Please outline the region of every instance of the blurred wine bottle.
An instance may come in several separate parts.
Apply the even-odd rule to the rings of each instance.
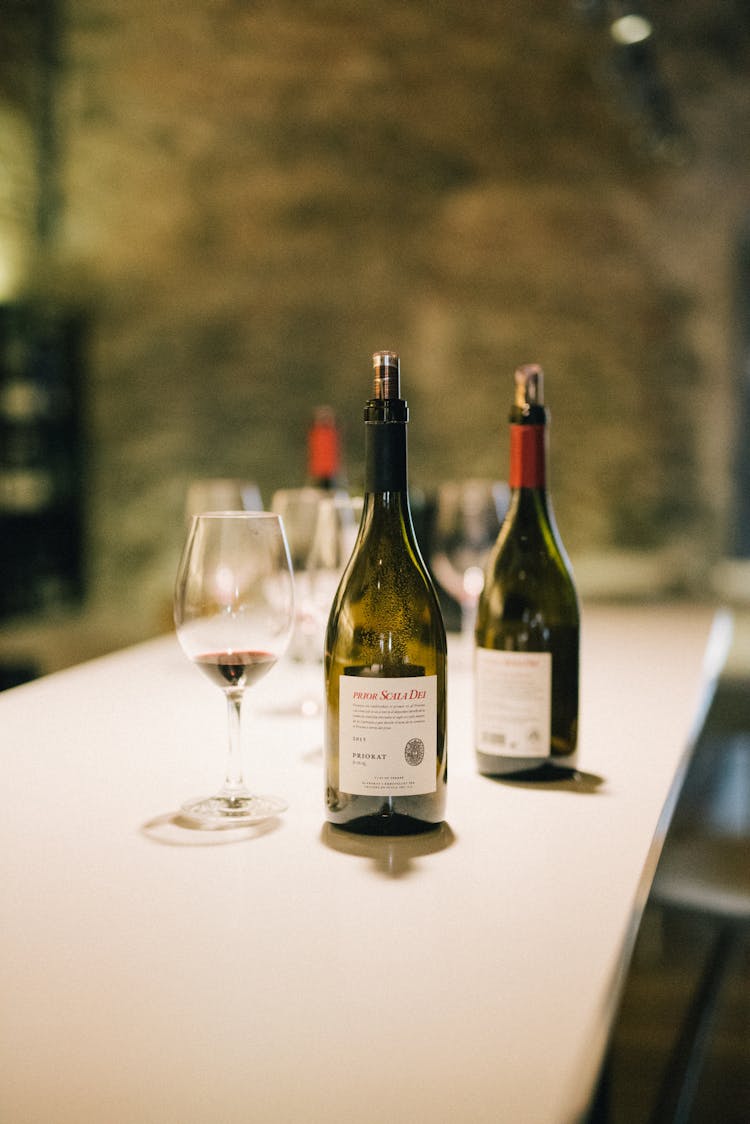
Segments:
[[[0,305],[0,555],[0,620],[78,602],[84,593],[83,504],[83,429],[81,403],[81,323],[78,318],[30,304]]]
[[[327,490],[334,490],[345,487],[345,481],[342,462],[342,444],[341,435],[334,410],[330,406],[322,405],[315,409],[307,437],[307,481],[310,486]]]

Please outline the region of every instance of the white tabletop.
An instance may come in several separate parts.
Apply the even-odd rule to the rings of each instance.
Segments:
[[[729,642],[727,619],[707,609],[653,606],[636,609],[587,608],[583,616],[581,782],[542,787],[493,781],[476,775],[471,744],[471,677],[455,655],[449,670],[449,823],[435,835],[392,841],[352,837],[323,825],[321,721],[277,713],[301,680],[282,665],[251,693],[244,731],[250,777],[258,788],[288,797],[290,808],[272,827],[208,833],[177,827],[170,816],[181,800],[217,788],[224,765],[225,713],[222,696],[183,656],[170,636],[0,694],[0,738],[3,792],[0,819],[0,1119],[17,1124],[164,1124],[446,1122],[552,1124],[578,1119],[590,1097],[679,775]]]

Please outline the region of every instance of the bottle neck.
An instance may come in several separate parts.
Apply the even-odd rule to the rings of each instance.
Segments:
[[[365,425],[365,472],[364,489],[367,496],[375,496],[393,493],[402,494],[404,504],[408,505],[407,490],[407,454],[406,421],[396,420],[381,421],[367,419]]]
[[[546,461],[547,443],[546,426],[542,424],[510,424],[510,466],[509,483],[512,490],[531,489],[539,491],[546,491]]]
[[[511,458],[509,479],[511,498],[507,516],[508,524],[514,524],[548,526],[556,539],[557,534],[551,501],[547,489],[546,457],[547,451],[547,430],[545,424],[516,424],[511,421]]]

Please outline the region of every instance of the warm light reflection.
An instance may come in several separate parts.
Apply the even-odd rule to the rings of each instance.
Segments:
[[[479,598],[482,592],[484,585],[484,572],[482,568],[478,566],[470,566],[465,571],[463,577],[463,589],[466,597],[473,601]]]
[[[25,283],[29,268],[33,238],[37,189],[35,165],[35,144],[31,125],[20,113],[5,105],[0,105],[0,303],[17,299]]]
[[[239,593],[236,584],[234,573],[231,567],[224,565],[218,565],[214,576],[215,594],[218,603],[229,607],[236,601]]]
[[[0,251],[0,303],[6,302],[16,295],[15,272],[3,257]]]
[[[612,23],[610,30],[612,36],[617,43],[626,46],[633,45],[644,41],[650,37],[653,29],[651,24],[645,17],[635,14],[629,14],[619,18]]]
[[[0,228],[0,304],[5,304],[17,301],[23,290],[28,271],[28,261],[30,254],[28,246],[16,231],[11,231],[6,234]]]

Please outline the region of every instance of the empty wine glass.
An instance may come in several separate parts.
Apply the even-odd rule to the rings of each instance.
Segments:
[[[313,670],[317,673],[322,663],[325,629],[331,605],[342,573],[351,553],[357,532],[361,503],[343,490],[329,491],[308,487],[277,491],[272,498],[272,508],[282,515],[287,534],[295,579],[296,619],[289,654],[302,668],[303,674],[295,679],[298,694],[292,707],[308,717],[314,717],[320,712],[323,700],[322,676],[306,674]]]
[[[294,600],[292,571],[283,523],[277,515],[259,512],[229,511],[198,514],[192,520],[178,570],[174,598],[174,622],[183,652],[226,694],[229,724],[229,750],[224,784],[217,794],[183,803],[182,816],[202,827],[225,827],[256,823],[278,814],[288,806],[279,797],[255,795],[246,787],[243,776],[240,732],[241,708],[245,688],[261,679],[285,652],[294,622]]]
[[[314,645],[310,656],[319,666],[323,659],[326,629],[331,607],[345,567],[351,556],[358,531],[363,501],[342,492],[326,496],[319,505],[315,532],[306,565],[306,583],[311,636]],[[323,684],[321,676],[318,681],[318,690],[314,699],[308,699],[303,708],[307,714],[317,713],[323,703]]]
[[[318,508],[316,527],[307,561],[306,569],[308,574],[312,612],[318,623],[318,646],[321,656],[325,629],[332,603],[345,566],[351,555],[357,534],[361,509],[361,502],[345,494],[334,494],[322,499]]]
[[[463,481],[448,482],[441,485],[438,490],[431,568],[434,576],[447,593],[457,601],[461,610],[461,632],[464,640],[469,640],[473,631],[478,601],[484,585],[484,568],[489,552],[497,537],[509,503],[509,489],[506,483],[489,479],[476,478]]]
[[[214,478],[198,478],[190,481],[187,488],[185,503],[185,511],[187,522],[196,514],[212,511],[263,511],[263,505],[260,489],[255,481],[230,477],[218,477]]]
[[[322,489],[310,487],[277,490],[272,496],[271,509],[283,519],[295,580],[296,599],[294,632],[291,640],[289,653],[292,658],[304,663],[316,662],[318,655],[316,619],[311,594],[308,565],[318,525],[319,507],[328,494]]]

